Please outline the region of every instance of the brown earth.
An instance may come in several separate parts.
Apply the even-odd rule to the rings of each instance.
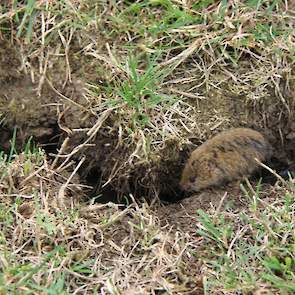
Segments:
[[[245,208],[249,208],[249,204],[250,200],[240,188],[240,183],[237,181],[226,186],[204,190],[196,194],[192,194],[188,197],[176,203],[159,207],[156,212],[163,224],[163,225],[168,224],[173,227],[174,232],[180,230],[187,233],[193,237],[198,237],[196,230],[196,226],[198,215],[197,210],[203,210],[209,214],[213,214],[217,216],[219,212],[243,212]],[[261,198],[265,197],[270,197],[272,186],[269,184],[264,184],[261,188],[262,193],[260,195]],[[252,181],[250,186],[254,187],[257,182]],[[250,189],[245,186],[250,195],[252,194]]]
[[[194,124],[194,129],[188,134],[185,130],[186,143],[181,143],[178,138],[166,141],[162,148],[151,154],[149,162],[133,162],[129,166],[128,162],[133,146],[120,142],[118,136],[121,127],[116,123],[120,119],[115,111],[95,112],[95,105],[99,103],[99,96],[97,101],[89,101],[84,83],[73,74],[67,78],[66,66],[58,60],[51,64],[46,76],[36,75],[36,69],[28,69],[19,55],[15,45],[3,40],[0,52],[0,110],[5,124],[1,128],[0,147],[7,151],[9,147],[9,140],[13,133],[13,129],[17,126],[17,145],[21,146],[32,136],[37,143],[42,146],[49,152],[56,152],[65,138],[70,138],[64,152],[73,154],[72,159],[78,161],[84,154],[86,159],[79,173],[83,181],[98,188],[96,192],[101,192],[100,186],[109,180],[109,185],[104,189],[114,200],[114,194],[121,195],[132,193],[135,197],[140,196],[148,197],[156,195],[172,201],[179,198],[178,184],[182,167],[191,150],[207,139],[221,130],[236,126],[250,127],[262,131],[268,135],[277,152],[274,167],[288,164],[293,162],[295,158],[294,146],[295,142],[295,125],[293,121],[294,107],[294,85],[279,85],[286,101],[284,102],[274,95],[274,89],[268,89],[264,99],[256,101],[249,99],[247,93],[232,91],[233,82],[223,83],[224,87],[222,91],[218,89],[207,92],[204,88],[199,99],[187,98],[186,102],[194,106],[190,115]],[[83,71],[84,64],[88,79],[94,78],[93,71],[95,67],[89,60],[81,60],[80,68],[75,53],[80,48],[76,47],[71,54],[74,70],[79,76]],[[194,87],[198,82],[196,78],[192,83],[177,83],[177,90],[185,93]],[[101,128],[90,138],[89,131],[97,122]],[[173,81],[166,88],[173,93],[176,87]],[[216,82],[227,79],[219,73],[216,77]],[[184,78],[189,78],[195,72],[188,72]],[[189,93],[199,95],[200,88]],[[38,64],[32,57],[31,65]],[[240,71],[247,71],[247,64]],[[105,199],[110,200],[108,195]]]

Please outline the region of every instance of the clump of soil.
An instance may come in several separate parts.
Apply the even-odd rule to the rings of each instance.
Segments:
[[[255,189],[254,190],[257,181],[253,180],[249,184],[241,183],[239,181],[217,188],[206,189],[201,192],[192,194],[188,197],[183,199],[176,203],[158,207],[156,213],[163,225],[168,224],[173,227],[173,231],[177,231],[180,230],[189,234],[193,237],[197,235],[196,230],[196,224],[198,221],[198,210],[202,210],[207,213],[216,215],[220,212],[232,211],[233,212],[242,212],[245,208],[249,208],[249,202],[252,202],[251,195],[256,196]],[[266,198],[270,201],[272,197],[276,197],[274,183],[272,184],[264,183],[266,184],[260,184],[259,194],[259,198],[263,199]],[[243,189],[240,188],[242,184]]]
[[[0,137],[0,142],[1,148],[5,150],[9,149],[8,137],[12,134],[14,128],[17,128],[17,146],[23,146],[30,137],[33,137],[36,142],[40,144],[46,144],[49,150],[53,146],[58,147],[61,133],[67,131],[66,126],[63,122],[64,111],[71,107],[70,113],[72,125],[76,127],[82,127],[77,121],[77,116],[81,114],[83,107],[80,103],[86,104],[81,94],[81,82],[75,79],[63,85],[61,77],[62,73],[56,72],[53,76],[53,80],[40,76],[30,76],[22,62],[21,58],[15,48],[15,45],[5,40],[1,45],[0,76],[0,113],[4,124],[1,128],[5,135]],[[64,100],[65,95],[69,100]]]

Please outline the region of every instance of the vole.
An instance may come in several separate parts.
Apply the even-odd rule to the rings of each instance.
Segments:
[[[228,182],[250,176],[253,172],[259,168],[259,164],[255,160],[255,158],[262,162],[267,161],[272,155],[272,147],[266,138],[260,132],[246,128],[235,128],[220,133],[205,142],[192,152],[190,157],[186,163],[181,178],[180,185],[183,190],[189,192],[197,192],[208,187],[221,185]]]

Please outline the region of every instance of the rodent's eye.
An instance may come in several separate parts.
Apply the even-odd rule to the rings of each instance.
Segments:
[[[197,176],[191,176],[190,178],[189,176],[189,181],[193,183],[194,181],[195,183],[196,177]]]

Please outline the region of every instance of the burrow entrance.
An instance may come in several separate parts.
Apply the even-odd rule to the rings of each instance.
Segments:
[[[86,192],[89,197],[102,196],[96,200],[104,203],[108,201],[125,202],[130,194],[140,200],[141,198],[152,199],[157,196],[164,202],[177,201],[183,197],[178,185],[182,169],[190,152],[204,141],[220,131],[234,127],[249,127],[266,133],[275,149],[275,159],[271,166],[279,172],[295,162],[295,154],[294,91],[283,84],[280,86],[285,99],[284,104],[271,88],[267,88],[267,94],[259,100],[252,100],[244,94],[237,94],[230,91],[231,86],[237,86],[234,81],[225,79],[224,92],[198,88],[197,78],[195,82],[197,98],[185,99],[185,104],[190,107],[178,110],[186,113],[188,132],[179,122],[185,118],[171,114],[173,123],[180,135],[163,140],[157,132],[158,139],[152,138],[160,147],[151,151],[149,157],[145,162],[135,152],[134,161],[128,161],[141,142],[138,133],[130,146],[128,130],[122,133],[122,126],[130,124],[131,118],[125,118],[121,113],[99,108],[102,104],[98,95],[87,97],[84,85],[73,73],[71,81],[64,82],[62,73],[48,72],[50,83],[44,83],[40,90],[38,81],[32,82],[29,76],[14,70],[20,67],[17,53],[7,44],[7,51],[3,44],[7,58],[0,62],[2,71],[0,77],[0,111],[2,123],[0,129],[0,149],[9,152],[15,126],[17,128],[16,143],[16,151],[21,151],[30,137],[45,150],[49,157],[60,149],[65,138],[69,137],[69,144],[64,153],[69,154],[83,143],[87,142],[84,148],[73,155],[72,160],[77,164],[83,156],[85,160],[78,172],[81,182],[94,188]],[[98,131],[89,143],[87,134],[98,123]],[[192,91],[192,84],[178,84],[179,89],[184,92]],[[198,71],[194,72],[180,71],[176,76],[189,78],[192,74],[197,75]],[[156,111],[153,119],[161,119]],[[188,59],[186,64],[182,65],[187,68],[191,65]],[[198,100],[199,94],[204,98]],[[107,114],[106,118],[101,120]]]
[[[121,179],[123,186],[115,186],[112,182],[106,184],[102,167],[92,159],[87,157],[85,162],[78,171],[81,184],[91,187],[85,191],[86,195],[90,198],[95,198],[96,202],[103,203],[112,202],[116,203],[127,204],[132,201],[131,195],[137,200],[141,200],[146,199],[150,200],[151,196],[158,196],[159,200],[164,204],[175,203],[189,196],[181,191],[178,185],[180,177],[184,164],[190,153],[190,149],[186,148],[180,152],[179,162],[165,163],[165,169],[159,172],[157,182],[155,182],[156,186],[152,188],[146,187],[140,178],[144,174],[134,175],[127,179]],[[270,167],[279,172],[283,172],[287,176],[286,172],[288,167],[293,171],[295,170],[294,163],[294,139],[289,136],[286,140],[283,146],[281,141],[274,141],[275,151],[275,155],[270,163],[268,163]],[[61,145],[61,140],[63,137],[63,131],[58,127],[58,123],[51,126],[52,133],[33,138],[34,145],[43,148],[49,159],[54,159],[54,155],[58,153]],[[24,135],[23,129],[16,133],[15,142],[13,138],[16,129],[10,129],[6,127],[1,127],[0,146],[1,150],[9,153],[12,142],[17,153],[22,151],[29,137]],[[274,184],[277,179],[266,170],[261,170],[261,172],[253,176],[253,182],[257,182],[261,178],[263,182]]]

